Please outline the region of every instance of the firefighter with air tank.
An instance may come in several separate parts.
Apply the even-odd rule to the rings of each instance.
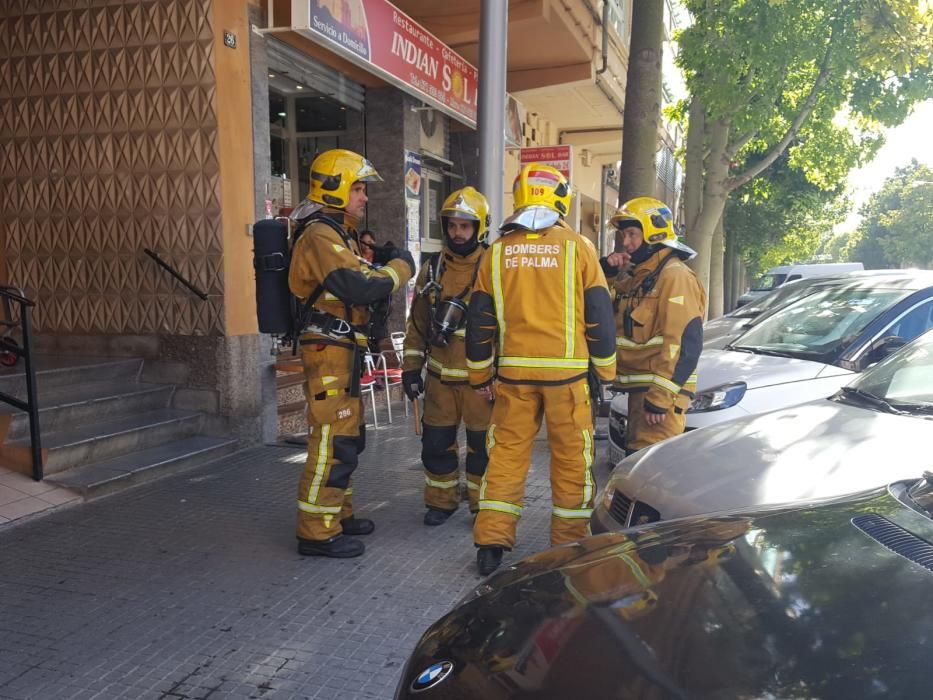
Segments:
[[[465,348],[465,322],[472,289],[485,248],[482,244],[489,226],[488,202],[480,192],[469,186],[453,192],[442,205],[440,214],[444,233],[444,247],[422,266],[415,287],[415,297],[407,325],[402,379],[406,395],[415,402],[423,392],[425,398],[421,454],[425,475],[424,500],[427,509],[423,521],[428,526],[442,525],[457,508],[460,500],[457,433],[461,422],[465,425],[467,451],[465,466],[470,511],[475,514],[478,510],[480,484],[488,461],[485,442],[492,406],[488,396],[480,396],[469,387]]]

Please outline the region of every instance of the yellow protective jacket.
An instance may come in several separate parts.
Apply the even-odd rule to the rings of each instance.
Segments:
[[[313,305],[317,310],[333,314],[356,326],[368,323],[370,313],[367,306],[386,297],[408,282],[412,274],[407,262],[397,259],[378,269],[373,268],[361,257],[355,221],[341,211],[325,209],[323,213],[342,227],[347,234],[344,238],[331,226],[321,221],[311,221],[294,246],[289,271],[289,285],[291,292],[303,302],[321,286],[324,290]],[[357,332],[356,343],[366,345],[366,338]]]
[[[487,250],[481,262],[468,314],[466,350],[470,384],[477,388],[488,385],[496,375],[500,381],[519,384],[563,384],[585,377],[591,364],[603,381],[612,381],[615,367],[613,342],[614,328],[610,294],[592,243],[561,222],[540,231],[520,229],[506,233]]]
[[[419,370],[427,363],[427,372],[446,384],[465,384],[468,380],[465,347],[465,327],[455,331],[449,339],[446,348],[429,344],[432,328],[432,297],[439,301],[444,298],[457,297],[468,304],[480,259],[485,249],[479,245],[469,256],[459,256],[445,248],[434,258],[422,266],[415,285],[415,295],[407,325],[404,349],[403,371]],[[421,293],[432,277],[443,289],[439,292]]]
[[[664,248],[634,268],[631,276],[615,281],[616,303],[617,386],[628,391],[646,391],[645,409],[655,413],[665,413],[677,403],[684,410],[695,394],[697,378],[695,372],[702,347],[702,325],[706,302],[706,293],[695,274],[673,250]]]

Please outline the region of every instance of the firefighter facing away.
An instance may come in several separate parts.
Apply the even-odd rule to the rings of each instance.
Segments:
[[[499,567],[504,551],[513,548],[534,438],[545,418],[551,455],[550,474],[553,501],[550,534],[553,546],[585,537],[596,491],[591,469],[593,458],[593,422],[587,375],[592,366],[602,382],[611,381],[615,372],[614,327],[610,295],[593,245],[563,222],[572,197],[568,181],[557,169],[535,162],[523,168],[512,187],[516,210],[501,226],[502,236],[486,251],[480,266],[469,309],[467,329],[467,364],[471,386],[484,392],[495,386],[495,401],[487,438],[489,465],[479,493],[479,513],[474,526],[478,568],[484,576]]]
[[[361,555],[365,545],[347,535],[367,535],[375,529],[373,521],[353,515],[351,477],[365,444],[365,438],[359,382],[362,353],[366,347],[371,307],[407,283],[415,270],[411,254],[394,247],[379,248],[374,261],[384,266],[375,268],[362,257],[356,231],[367,201],[366,182],[382,181],[372,164],[360,155],[344,149],[333,149],[316,156],[311,166],[309,199],[294,213],[304,227],[294,247],[289,271],[289,287],[302,305],[300,348],[308,407],[308,458],[300,481],[298,496],[298,550],[300,554],[344,558]]]
[[[425,525],[434,526],[444,523],[457,508],[460,499],[457,434],[461,421],[465,424],[467,445],[466,476],[471,513],[478,512],[480,482],[487,466],[485,439],[492,408],[489,398],[478,394],[469,387],[465,351],[465,323],[470,296],[484,248],[481,244],[489,226],[488,204],[485,197],[471,186],[452,193],[444,202],[440,213],[445,234],[445,246],[422,267],[415,286],[416,295],[407,326],[402,380],[406,394],[412,400],[425,393],[422,439],[422,457],[425,473]],[[426,383],[422,378],[422,369],[426,365]]]
[[[678,241],[673,228],[671,211],[663,202],[649,197],[640,197],[624,203],[611,218],[623,250],[609,256],[603,265],[608,276],[616,274],[629,260],[634,266],[629,275],[619,275],[614,283],[617,333],[617,386],[628,393],[628,421],[625,438],[625,450],[629,454],[684,431],[687,408],[695,394],[697,378],[695,372],[702,347],[702,325],[706,302],[706,293],[693,271],[684,263],[696,253]]]

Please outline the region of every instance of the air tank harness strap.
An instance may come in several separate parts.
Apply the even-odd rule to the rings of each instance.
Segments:
[[[614,303],[614,308],[617,314],[620,303],[623,299],[632,299],[635,301],[634,305],[627,306],[623,314],[623,335],[627,338],[632,339],[634,332],[634,320],[632,317],[632,313],[638,302],[639,298],[649,295],[653,290],[662,271],[669,261],[677,257],[673,252],[660,261],[657,266],[636,288],[625,294],[617,293]]]
[[[342,348],[353,352],[353,360],[351,372],[350,385],[347,389],[350,396],[355,398],[360,396],[362,365],[362,354],[363,350],[354,342],[343,342],[327,338],[315,337],[317,338],[306,338],[299,341],[299,345],[307,345],[332,346]]]

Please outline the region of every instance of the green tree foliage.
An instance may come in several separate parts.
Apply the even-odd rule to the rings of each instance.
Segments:
[[[810,182],[803,172],[789,165],[789,159],[785,153],[771,168],[767,178],[757,178],[741,188],[729,199],[725,219],[729,239],[752,273],[759,273],[773,266],[806,261],[813,258],[829,238],[833,226],[841,220],[845,212],[844,197],[834,190],[823,189]]]
[[[684,0],[695,22],[679,36],[679,59],[690,93],[685,196],[689,243],[698,249],[697,271],[706,280],[709,267],[712,233],[731,193],[744,188],[786,153],[789,166],[803,173],[807,181],[823,189],[839,189],[849,170],[875,152],[880,127],[900,124],[915,102],[933,95],[933,8],[915,0]],[[764,154],[752,160],[749,153]]]
[[[897,170],[860,210],[862,221],[854,235],[850,237],[847,253],[849,259],[863,262],[866,268],[875,269],[916,267],[933,269],[933,169],[914,161],[908,166]]]

